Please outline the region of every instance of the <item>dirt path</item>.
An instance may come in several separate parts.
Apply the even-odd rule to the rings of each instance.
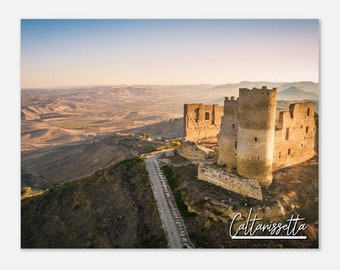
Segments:
[[[158,153],[145,158],[146,167],[149,173],[149,177],[151,182],[153,191],[157,203],[158,211],[168,240],[169,248],[190,248],[190,246],[184,226],[178,210],[174,201],[172,197],[170,189],[168,188],[163,175],[159,169],[157,158],[163,153]]]

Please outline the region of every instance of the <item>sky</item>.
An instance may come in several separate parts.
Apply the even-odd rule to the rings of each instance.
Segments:
[[[21,19],[21,88],[43,88],[67,86],[135,84],[216,84],[237,83],[241,81],[268,81],[279,82],[308,81],[319,82],[319,21],[315,19],[238,19],[83,19],[58,19]]]

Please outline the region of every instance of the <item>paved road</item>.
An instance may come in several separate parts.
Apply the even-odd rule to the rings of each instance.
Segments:
[[[158,153],[145,158],[146,169],[148,170],[151,182],[154,195],[162,223],[164,229],[167,237],[168,243],[170,248],[181,248],[185,247],[189,248],[191,247],[188,241],[188,238],[181,218],[165,179],[162,173],[159,168],[159,164],[157,158],[163,153]]]

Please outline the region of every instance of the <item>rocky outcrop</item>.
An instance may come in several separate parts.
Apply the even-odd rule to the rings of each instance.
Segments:
[[[214,151],[205,147],[201,146],[194,142],[190,141],[184,141],[181,148],[178,150],[178,154],[187,159],[191,161],[204,160],[212,158],[214,154]]]

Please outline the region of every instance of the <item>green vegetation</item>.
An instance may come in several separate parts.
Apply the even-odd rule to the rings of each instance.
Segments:
[[[183,217],[186,218],[193,217],[197,215],[196,213],[187,211],[189,210],[184,200],[184,193],[180,190],[179,189],[179,181],[178,177],[174,174],[170,166],[165,166],[161,169],[166,177],[169,186],[171,190],[175,200],[178,209]]]
[[[177,147],[182,146],[182,143],[180,141],[176,140],[172,140],[170,143],[171,146],[173,147]]]
[[[162,169],[164,174],[166,177],[168,184],[172,191],[174,191],[178,188],[179,184],[179,182],[178,178],[176,178],[170,166],[164,166]]]
[[[145,139],[149,139],[150,138],[150,134],[145,132],[140,132],[138,135]]]
[[[160,146],[155,149],[157,151],[165,150],[166,149],[170,149],[182,146],[182,145],[181,141],[179,141],[174,139],[172,140],[168,143],[168,144]]]

